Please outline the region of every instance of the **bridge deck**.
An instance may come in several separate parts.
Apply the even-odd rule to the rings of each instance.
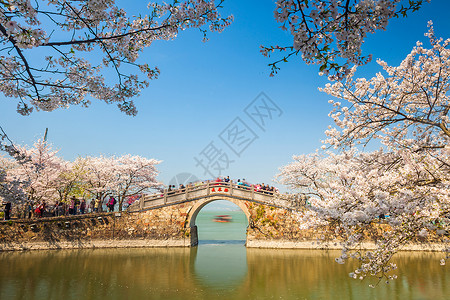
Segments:
[[[272,206],[288,208],[292,205],[287,199],[283,199],[282,194],[272,192],[268,191],[258,190],[254,187],[250,187],[227,182],[210,182],[204,184],[198,185],[180,190],[180,189],[170,191],[166,190],[162,193],[146,195],[139,201],[139,204],[134,204],[131,210],[144,210],[150,208],[168,206],[190,201],[194,201],[203,198],[216,198],[222,196],[226,199],[231,198],[255,202]]]

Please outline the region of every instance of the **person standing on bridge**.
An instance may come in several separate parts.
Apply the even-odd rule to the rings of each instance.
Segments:
[[[175,193],[174,191],[175,189],[175,185],[169,185],[168,191],[168,195],[171,195]]]
[[[31,219],[33,210],[33,203],[30,201],[29,200],[26,204],[26,216],[25,216],[26,218]]]

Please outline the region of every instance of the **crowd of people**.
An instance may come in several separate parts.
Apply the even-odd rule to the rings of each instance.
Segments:
[[[57,201],[53,204],[49,204],[44,200],[37,202],[29,201],[23,204],[18,205],[15,209],[15,217],[21,219],[25,219],[60,216],[79,215],[104,211],[113,212],[117,203],[116,199],[111,195],[106,202],[106,208],[104,207],[103,202],[100,198],[94,198],[89,201],[72,196],[67,202]],[[3,204],[4,220],[8,220],[11,218],[12,206],[11,202],[8,201]]]
[[[193,182],[188,183],[187,185],[181,184],[177,187],[174,185],[169,185],[167,189],[168,195],[173,194],[179,192],[183,192],[187,189],[189,190],[209,183],[210,185],[213,184],[230,183],[237,187],[249,190],[254,189],[254,191],[259,192],[270,194],[278,192],[278,189],[274,187],[267,184],[262,183],[252,184],[248,183],[245,179],[238,179],[237,181],[233,181],[229,176],[225,177],[219,177],[213,180],[208,180]]]

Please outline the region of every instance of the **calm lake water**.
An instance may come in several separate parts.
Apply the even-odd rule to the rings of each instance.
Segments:
[[[374,289],[367,286],[374,281],[359,281],[349,278],[348,273],[353,270],[350,264],[340,265],[333,261],[339,251],[301,250],[247,249],[244,245],[247,222],[243,212],[226,212],[234,217],[231,223],[212,223],[213,216],[225,212],[202,211],[197,218],[200,242],[199,246],[191,249],[180,248],[128,249],[103,249],[19,252],[15,253],[0,253],[0,299],[189,299],[414,299],[450,299],[450,267],[439,265],[440,253],[400,253],[396,259],[399,278],[388,285],[381,283]]]

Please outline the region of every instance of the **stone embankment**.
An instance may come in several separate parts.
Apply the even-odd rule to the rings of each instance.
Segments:
[[[169,207],[137,213],[104,213],[73,216],[25,220],[13,220],[0,222],[0,251],[17,250],[48,249],[133,247],[186,247],[191,245],[191,239],[190,228],[185,228],[186,212],[184,205],[180,205],[176,208]]]
[[[247,247],[256,248],[313,249],[342,249],[342,233],[338,232],[333,228],[327,226],[311,229],[301,229],[306,227],[301,222],[298,215],[284,209],[251,203],[246,203],[250,213],[249,222],[249,227],[247,231]],[[448,236],[430,236],[427,238],[416,237],[412,242],[403,246],[401,250],[408,251],[442,251],[445,244],[445,240],[449,240]],[[386,230],[390,230],[388,225],[378,223],[374,223],[371,227],[370,231],[365,233],[365,242],[360,245],[362,249],[375,249],[375,242]]]
[[[201,202],[189,202],[133,212],[88,214],[76,216],[23,220],[0,221],[0,251],[16,250],[86,248],[141,247],[188,247],[197,245],[198,241],[195,219],[202,207],[207,204],[209,200]],[[254,248],[289,248],[324,249],[341,249],[342,236],[332,228],[326,227],[311,229],[304,229],[298,216],[289,210],[242,200],[242,202],[237,202],[248,218],[246,246]],[[403,250],[423,250],[440,251],[444,247],[441,239],[433,240],[417,240],[413,243],[403,248]],[[366,236],[367,241],[362,247],[369,249],[374,247],[374,242],[384,230],[389,230],[384,224],[375,224],[372,230]]]

